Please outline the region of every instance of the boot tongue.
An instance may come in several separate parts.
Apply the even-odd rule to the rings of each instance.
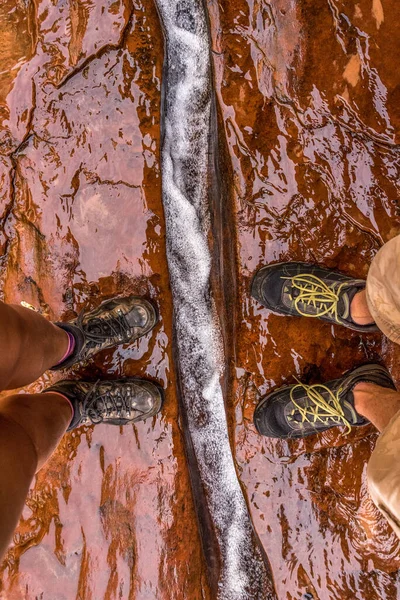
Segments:
[[[349,297],[347,292],[343,292],[340,297],[338,301],[337,308],[337,313],[340,318],[344,320],[348,319],[350,315],[350,304]]]
[[[350,310],[351,303],[355,295],[359,291],[359,288],[353,286],[346,288],[348,289],[343,290],[340,296],[337,307],[337,312],[340,318],[348,321],[353,322],[351,317]]]
[[[345,416],[352,425],[360,425],[364,424],[368,422],[362,415],[358,414],[355,408],[354,403],[354,398],[353,391],[349,390],[346,395],[345,399],[344,399],[342,404]]]

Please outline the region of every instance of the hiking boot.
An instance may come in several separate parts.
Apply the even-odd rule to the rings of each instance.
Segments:
[[[361,382],[369,382],[385,388],[396,389],[389,373],[385,368],[377,364],[367,364],[350,371],[341,378],[322,384],[306,385],[299,382],[293,385],[285,386],[273,391],[261,400],[254,413],[254,423],[259,433],[268,437],[285,439],[290,438],[302,438],[338,426],[346,426],[346,432],[350,431],[352,426],[359,426],[368,423],[366,419],[357,413],[354,407],[354,396],[352,391],[355,385]]]
[[[335,324],[339,324],[356,331],[365,333],[379,331],[375,323],[368,325],[360,325],[354,322],[350,313],[350,306],[354,296],[365,288],[366,282],[360,279],[354,279],[343,274],[311,264],[302,262],[287,262],[265,266],[257,272],[253,279],[251,287],[251,293],[254,298],[269,309],[277,313],[285,315],[314,317]]]
[[[131,296],[123,298],[116,298],[102,302],[97,309],[87,312],[83,311],[76,320],[64,323],[56,323],[57,326],[72,334],[75,340],[75,348],[71,355],[61,363],[52,367],[52,370],[66,369],[76,363],[85,361],[102,350],[122,344],[131,343],[151,330],[158,320],[156,309],[149,301],[140,297]]]
[[[134,378],[126,378],[119,380],[109,380],[93,382],[62,380],[44,391],[47,392],[58,392],[70,400],[74,410],[74,414],[71,422],[68,431],[82,425],[87,425],[104,423],[118,426],[143,420],[152,417],[160,411],[163,400],[163,392],[160,386],[150,381]]]

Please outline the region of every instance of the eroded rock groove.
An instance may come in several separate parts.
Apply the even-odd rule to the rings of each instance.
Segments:
[[[267,600],[275,597],[267,563],[256,542],[246,504],[237,477],[230,447],[221,381],[225,361],[219,320],[210,285],[212,262],[209,244],[211,227],[210,223],[209,170],[210,145],[213,141],[213,94],[207,14],[201,0],[156,0],[165,38],[165,60],[163,82],[163,115],[162,166],[163,202],[166,220],[167,255],[174,305],[175,333],[182,406],[186,428],[187,447],[206,558],[208,562],[211,586],[218,600]]]

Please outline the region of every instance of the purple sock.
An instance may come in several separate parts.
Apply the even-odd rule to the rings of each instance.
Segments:
[[[75,344],[76,344],[74,336],[69,332],[66,332],[68,336],[69,340],[68,348],[65,354],[59,362],[55,365],[53,366],[57,366],[64,362],[73,352],[75,348]]]

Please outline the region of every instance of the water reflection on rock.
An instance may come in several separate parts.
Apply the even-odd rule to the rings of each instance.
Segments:
[[[343,2],[279,2],[272,4],[238,0],[226,4],[209,1],[218,97],[234,175],[232,190],[235,200],[239,252],[238,265],[241,302],[238,306],[236,340],[237,389],[233,404],[235,455],[240,478],[245,487],[255,527],[270,559],[279,598],[295,599],[306,593],[322,600],[397,598],[398,594],[399,542],[370,500],[365,485],[365,467],[377,437],[371,425],[344,438],[335,430],[307,440],[286,442],[261,439],[250,422],[259,396],[297,376],[312,383],[333,378],[357,364],[382,359],[398,379],[399,350],[379,335],[364,336],[312,320],[287,319],[271,314],[248,297],[250,278],[256,270],[268,261],[301,260],[321,263],[363,278],[375,253],[384,242],[400,232],[398,189],[398,109],[393,100],[400,86],[394,65],[399,31],[394,15],[395,5],[363,2],[351,6]]]
[[[163,42],[154,5],[150,0],[55,3],[45,0],[28,3],[5,1],[0,8],[1,47],[0,54],[0,281],[6,302],[27,301],[52,318],[66,318],[119,292],[144,294],[158,301],[162,318],[153,335],[130,347],[108,352],[70,376],[127,375],[149,376],[162,382],[168,395],[164,411],[153,422],[125,428],[83,428],[68,435],[32,487],[13,545],[2,567],[2,598],[68,600],[72,598],[199,599],[210,598],[190,488],[177,407],[171,349],[172,309],[166,265],[159,160],[160,86]],[[365,466],[377,437],[372,427],[365,427],[343,439],[336,430],[304,441],[275,442],[259,438],[250,419],[260,395],[298,375],[311,382],[334,377],[358,363],[383,359],[399,383],[399,350],[378,335],[365,337],[327,324],[272,315],[248,297],[249,281],[255,270],[269,260],[309,260],[364,277],[377,248],[400,231],[399,176],[399,85],[397,64],[399,31],[396,3],[288,0],[268,4],[257,0],[208,1],[221,129],[232,171],[226,181],[232,196],[238,246],[238,302],[232,318],[235,326],[233,394],[227,405],[237,469],[246,494],[255,528],[270,559],[279,598],[293,600],[308,595],[321,600],[391,600],[398,597],[399,542],[370,501],[365,484]],[[40,390],[54,375],[47,374],[29,389]]]

